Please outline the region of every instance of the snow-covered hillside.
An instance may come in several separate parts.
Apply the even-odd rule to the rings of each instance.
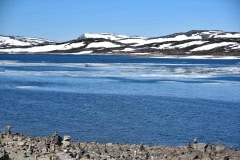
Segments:
[[[129,54],[137,54],[164,55],[231,55],[235,55],[240,56],[240,33],[236,32],[227,32],[215,30],[193,30],[188,32],[178,33],[166,36],[149,38],[145,37],[131,36],[122,35],[105,33],[96,34],[86,33],[81,36],[77,39],[65,42],[59,43],[54,42],[46,40],[34,38],[18,37],[0,36],[0,52],[19,52],[38,53],[47,52],[66,53],[70,53],[81,54],[86,53]]]
[[[17,36],[4,36],[0,35],[0,48],[5,48],[26,47],[30,47],[38,45],[43,45],[52,44],[56,44],[52,41],[46,40],[39,38],[32,38]]]

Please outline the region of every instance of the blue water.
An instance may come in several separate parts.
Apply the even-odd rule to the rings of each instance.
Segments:
[[[225,144],[240,149],[240,63],[240,59],[190,59],[158,58],[140,58],[125,56],[81,55],[54,55],[0,54],[0,130],[4,130],[4,125],[13,125],[13,131],[36,136],[49,136],[56,130],[62,135],[70,135],[75,141],[91,141],[119,143],[136,143],[168,145],[183,145],[196,136],[201,142],[216,143],[220,140]]]

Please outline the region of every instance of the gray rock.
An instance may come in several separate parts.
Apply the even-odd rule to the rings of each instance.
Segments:
[[[19,141],[21,142],[17,142],[17,146],[20,147],[22,147],[26,145],[26,142],[24,141]]]
[[[88,158],[84,157],[79,160],[91,160]]]
[[[70,147],[71,143],[71,137],[69,136],[64,136],[62,143],[62,144],[64,148],[69,147]]]
[[[203,152],[205,152],[207,147],[208,147],[208,144],[202,143],[194,143],[193,145],[193,149]]]
[[[156,160],[163,159],[167,160],[171,159],[178,160],[204,160],[223,159],[221,160],[233,159],[237,160],[240,156],[240,152],[226,147],[221,143],[218,144],[217,149],[213,146],[202,143],[198,143],[196,142],[187,146],[182,146],[176,147],[172,146],[154,146],[127,144],[114,144],[110,143],[106,144],[102,144],[95,142],[90,143],[82,142],[72,142],[70,136],[65,136],[62,141],[63,145],[56,145],[53,137],[57,135],[55,134],[48,138],[40,138],[21,135],[16,134],[12,133],[13,137],[9,139],[5,133],[1,141],[2,145],[0,148],[0,158],[5,158],[0,160],[8,160],[4,156],[1,151],[5,149],[12,160],[18,159],[39,160],[49,160],[49,158],[52,160],[78,160],[83,159],[87,160],[91,159],[102,160],[114,160],[118,159],[135,160]],[[13,141],[13,139],[18,139],[17,141]]]
[[[61,145],[62,140],[63,140],[61,136],[59,136],[58,132],[55,132],[51,138],[51,143],[58,145]],[[69,136],[68,138],[70,138]]]
[[[1,152],[0,153],[0,160],[10,160],[8,153],[4,150]]]
[[[178,157],[182,160],[195,160],[199,158],[197,154],[198,153],[196,153],[192,152],[194,153],[188,153],[180,156]]]
[[[193,143],[198,143],[197,140],[197,138],[194,138],[193,141]]]
[[[56,156],[58,160],[76,160],[69,155],[69,154],[62,152],[58,153],[57,152]]]
[[[213,160],[213,158],[212,158],[210,156],[202,158],[202,160]]]
[[[217,146],[216,145],[216,150],[218,153],[224,151],[226,147],[221,143],[223,142],[219,142]]]
[[[70,147],[71,143],[72,142],[66,141],[62,141],[62,145],[64,148],[69,147]]]
[[[63,139],[63,141],[71,141],[71,137],[66,135],[65,135]]]

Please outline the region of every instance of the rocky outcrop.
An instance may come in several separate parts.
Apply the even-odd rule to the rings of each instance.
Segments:
[[[135,144],[113,144],[111,143],[103,144],[96,142],[87,143],[85,142],[72,142],[71,138],[70,136],[66,136],[62,139],[60,135],[56,132],[52,136],[43,138],[37,137],[33,137],[20,134],[16,133],[10,133],[0,132],[0,160],[46,160],[88,160],[92,159],[97,160],[137,160],[135,159],[144,160],[157,160],[161,159],[170,160],[210,160],[217,159],[225,160],[229,159],[235,160],[240,159],[240,152],[230,148],[226,147],[221,143],[215,147],[215,146],[211,144],[199,143],[196,140],[192,143],[190,143],[186,146],[149,146],[141,144],[137,145]]]

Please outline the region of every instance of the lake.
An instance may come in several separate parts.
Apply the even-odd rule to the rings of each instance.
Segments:
[[[170,58],[144,58],[125,56],[99,55],[74,55],[22,54],[0,54],[0,130],[4,130],[4,125],[13,125],[13,131],[35,136],[49,136],[57,130],[61,135],[71,135],[74,141],[83,141],[90,142],[95,140],[102,143],[142,143],[150,145],[156,144],[165,145],[184,145],[196,136],[200,142],[217,143],[220,139],[224,144],[240,149],[240,59],[204,59]]]

